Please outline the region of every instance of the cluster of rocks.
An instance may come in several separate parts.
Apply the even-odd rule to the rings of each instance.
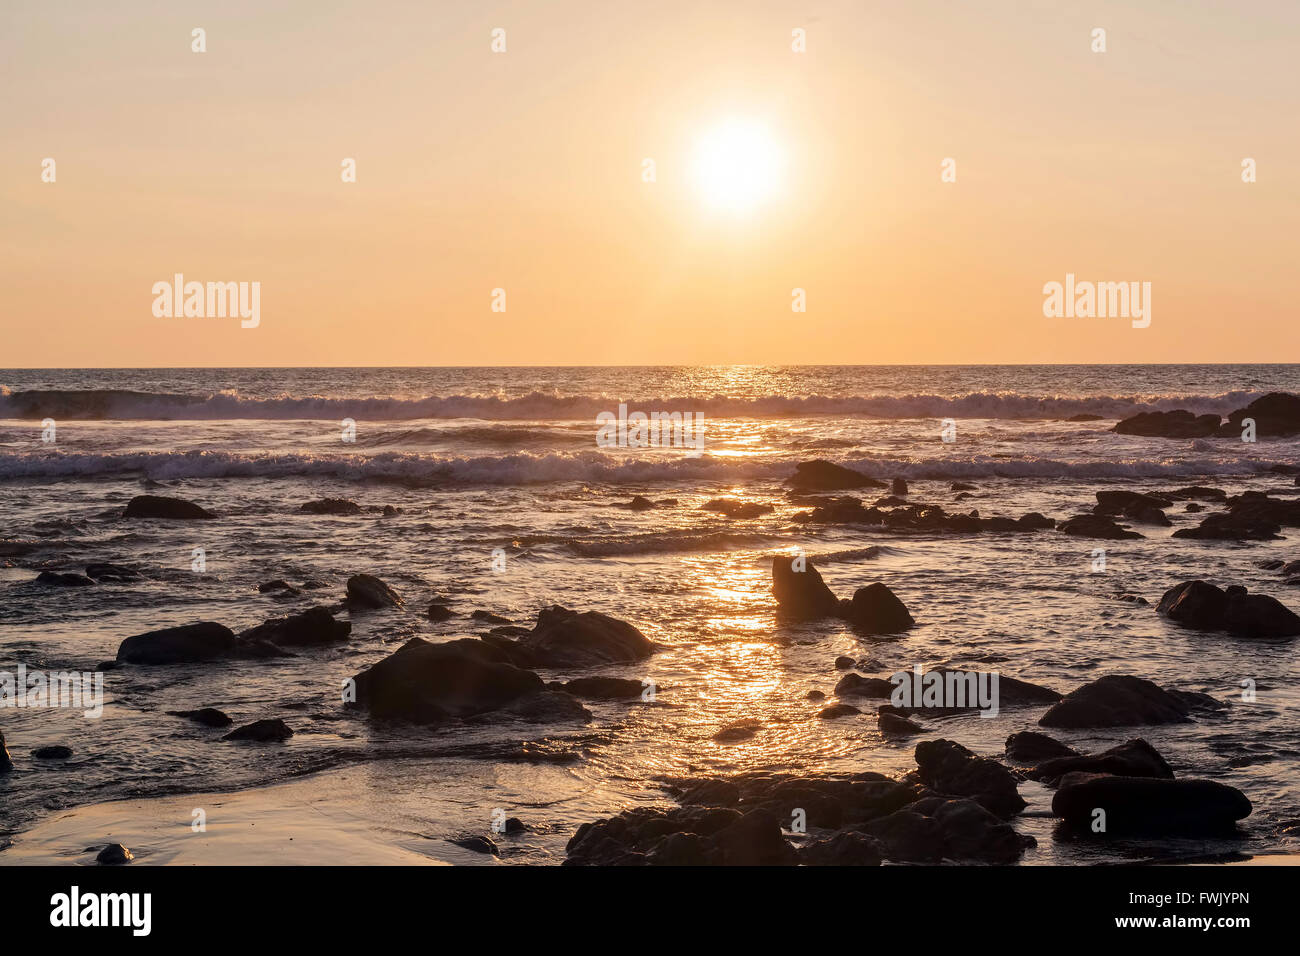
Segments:
[[[293,648],[321,646],[347,640],[352,629],[349,622],[336,620],[328,607],[314,607],[298,614],[272,619],[236,634],[229,628],[217,622],[204,622],[161,629],[126,638],[119,646],[116,657],[117,664],[156,665],[183,664],[222,659],[257,659],[290,656]]]
[[[1276,540],[1282,527],[1300,527],[1300,500],[1273,498],[1267,492],[1250,491],[1227,499],[1227,511],[1208,515],[1198,527],[1181,529],[1173,533],[1174,537],[1213,540]]]
[[[827,617],[837,617],[845,620],[867,633],[878,634],[896,633],[912,627],[915,622],[906,607],[887,586],[878,582],[856,590],[852,599],[838,599],[825,583],[816,568],[805,558],[792,558],[778,555],[773,557],[773,591],[781,614],[789,619],[812,620]]]
[[[1249,594],[1244,586],[1229,586],[1226,590],[1200,580],[1184,582],[1166,591],[1157,606],[1157,612],[1188,628],[1205,631],[1225,631],[1233,635],[1250,638],[1285,638],[1300,635],[1300,617],[1271,596],[1260,594]]]
[[[942,506],[931,504],[905,504],[895,496],[884,497],[869,507],[860,499],[851,496],[829,497],[805,497],[801,501],[815,505],[811,511],[799,512],[794,517],[795,521],[814,524],[861,524],[896,530],[965,534],[989,532],[1030,532],[1055,527],[1055,521],[1035,512],[1026,514],[1017,519],[1005,517],[982,517],[977,509],[966,513],[949,513]]]
[[[1255,434],[1261,437],[1286,437],[1300,434],[1300,396],[1275,391],[1253,401],[1248,405],[1229,414],[1225,422],[1218,414],[1197,415],[1185,410],[1142,413],[1120,421],[1113,429],[1116,433],[1153,437],[1188,438],[1223,437],[1240,439],[1246,418],[1255,421]]]

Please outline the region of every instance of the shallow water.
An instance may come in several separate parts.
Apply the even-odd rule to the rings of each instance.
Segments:
[[[1297,493],[1292,479],[1268,469],[1300,462],[1300,441],[1149,440],[1108,433],[1116,418],[1155,407],[1227,412],[1272,389],[1300,386],[1295,366],[973,368],[10,371],[0,379],[0,565],[0,668],[91,669],[131,634],[202,619],[235,628],[341,598],[346,577],[364,571],[382,576],[408,599],[407,611],[354,614],[351,642],[286,660],[110,670],[105,676],[109,703],[98,721],[60,710],[0,710],[0,724],[19,772],[0,777],[0,822],[21,831],[53,809],[129,796],[245,788],[315,771],[326,788],[332,766],[366,762],[377,787],[445,809],[425,824],[434,836],[485,831],[492,808],[550,827],[553,861],[574,825],[640,802],[666,802],[659,777],[751,769],[908,771],[913,744],[883,741],[870,714],[828,722],[805,693],[834,687],[836,655],[872,660],[863,672],[881,675],[936,664],[999,672],[1066,691],[1106,673],[1128,673],[1232,701],[1225,717],[1167,728],[1053,733],[1072,745],[1093,750],[1141,734],[1182,774],[1217,778],[1241,788],[1256,805],[1241,842],[1169,842],[1090,849],[1055,840],[1051,820],[1029,815],[1015,825],[1040,841],[1024,862],[1089,862],[1295,848],[1279,827],[1300,820],[1295,646],[1184,631],[1117,595],[1135,592],[1154,604],[1166,588],[1191,577],[1243,585],[1300,604],[1259,560],[1300,558],[1289,540],[1244,544],[1171,539],[1204,516],[1168,509],[1174,528],[1137,527],[1144,540],[1094,541],[1047,532],[958,536],[799,525],[782,483],[797,461],[822,457],[911,483],[910,500],[993,516],[1037,511],[1058,519],[1089,510],[1100,487],[1157,490],[1191,484]],[[605,611],[633,622],[664,648],[646,663],[606,671],[656,682],[654,703],[587,702],[596,719],[584,728],[496,722],[433,731],[376,725],[340,707],[341,682],[417,635],[436,640],[484,631],[462,616],[436,626],[422,612],[438,596],[463,615],[478,607],[526,624],[548,603]],[[770,589],[770,556],[803,547],[839,595],[880,579],[907,603],[919,625],[898,639],[866,640],[838,623],[778,624]],[[596,448],[594,417],[623,401],[640,410],[705,412],[706,450]],[[278,715],[298,732],[286,745],[235,745],[164,710],[220,706],[239,722]],[[1010,732],[1033,727],[1043,708],[1007,708],[991,720],[974,715],[927,721],[928,729],[994,755]],[[116,517],[146,478],[221,515],[211,522],[137,522]],[[40,569],[79,570],[93,560],[143,567],[144,582],[50,589],[32,583]],[[297,511],[303,501],[329,496],[402,509],[397,516],[314,517]],[[775,504],[774,514],[733,521],[698,506],[721,495]],[[323,585],[292,600],[257,593],[257,584],[276,578]],[[711,739],[720,728],[746,718],[763,724],[753,738],[730,746]],[[30,749],[62,742],[75,750],[69,762],[33,760]],[[677,504],[639,512],[620,506],[636,493]],[[1030,810],[1047,810],[1051,792],[1023,783]],[[979,486],[970,501],[954,502],[957,477]],[[56,419],[57,442],[40,442],[44,417]],[[1257,702],[1241,701],[1241,680],[1257,681]],[[356,443],[342,442],[341,419],[356,420]],[[1106,572],[1092,573],[1093,548],[1106,548]],[[956,442],[940,440],[942,418],[955,419]],[[170,399],[105,394],[110,389],[170,394]],[[493,549],[506,549],[505,572],[492,571]],[[204,549],[206,570],[191,571],[192,549]],[[1080,412],[1106,416],[1102,421],[1063,422]]]

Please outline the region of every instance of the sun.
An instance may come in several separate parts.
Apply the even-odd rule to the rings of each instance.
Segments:
[[[704,134],[697,143],[693,165],[694,179],[704,202],[715,209],[737,212],[751,211],[773,195],[778,187],[783,165],[781,149],[764,124],[754,120],[731,118],[719,124]]]

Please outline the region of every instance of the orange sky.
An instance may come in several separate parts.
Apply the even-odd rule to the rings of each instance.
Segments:
[[[1300,361],[1300,326],[1294,282],[1300,209],[1300,3],[1014,3],[564,2],[86,2],[5,0],[0,9],[0,366],[399,365]],[[715,210],[691,177],[696,145],[732,116],[767,126],[783,160],[774,192],[740,209]],[[1153,324],[1140,330],[1121,319],[1044,319],[1042,286],[1070,272],[1085,280],[1151,282]],[[193,280],[261,282],[261,325],[244,330],[236,319],[154,318],[152,285],[178,272]],[[506,28],[507,53],[490,52],[491,28]],[[358,182],[340,182],[342,158],[356,157]],[[1242,157],[1257,159],[1258,183],[1241,182]],[[207,53],[190,52],[192,28],[207,30]],[[807,290],[807,313],[790,312],[792,288]],[[1107,29],[1107,53],[1092,53],[1090,31]],[[939,181],[943,158],[956,159],[957,183]],[[790,51],[792,29],[807,30],[807,53]],[[41,183],[42,158],[56,159],[57,182]],[[657,183],[641,182],[644,157],[656,160]],[[507,289],[507,312],[490,311],[496,287]]]

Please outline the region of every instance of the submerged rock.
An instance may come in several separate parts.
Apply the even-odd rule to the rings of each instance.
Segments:
[[[368,574],[358,574],[349,578],[346,584],[347,598],[349,607],[363,609],[377,609],[389,607],[401,608],[405,604],[397,592],[379,578]]]
[[[429,619],[435,622],[443,622],[455,616],[455,612],[446,606],[435,602],[430,605],[427,610],[427,615]]]
[[[184,718],[212,728],[217,728],[229,726],[233,723],[232,719],[220,710],[211,707],[184,711],[166,711],[168,715]]]
[[[324,498],[303,503],[300,507],[301,512],[320,515],[355,515],[361,513],[362,509],[360,505],[350,500],[338,498]]]
[[[1169,692],[1148,680],[1126,675],[1108,675],[1077,688],[1048,710],[1039,721],[1040,726],[1070,728],[1109,727],[1132,725],[1153,725],[1190,722],[1188,705]]]
[[[592,699],[622,699],[639,698],[646,688],[641,680],[597,676],[572,679],[562,685],[563,690],[577,697]]]
[[[1118,540],[1143,538],[1141,534],[1126,529],[1105,515],[1085,514],[1073,517],[1059,523],[1057,527],[1063,533],[1074,536]]]
[[[108,563],[91,563],[86,566],[85,571],[86,576],[98,582],[125,582],[137,580],[142,577],[141,573],[134,568]]]
[[[1184,409],[1165,412],[1148,412],[1135,415],[1120,421],[1112,429],[1115,433],[1151,437],[1194,438],[1212,437],[1218,433],[1221,422],[1221,416],[1213,414],[1196,415]]]
[[[1064,756],[1043,761],[1028,774],[1032,780],[1056,781],[1068,773],[1087,773],[1110,774],[1116,776],[1174,779],[1173,771],[1156,749],[1143,739],[1135,738],[1096,754]]]
[[[88,576],[70,572],[62,572],[42,571],[35,580],[36,584],[48,586],[67,587],[93,586],[97,583]]]
[[[283,720],[277,718],[259,720],[239,728],[226,735],[221,739],[230,741],[280,742],[294,736],[294,731],[285,724]]]
[[[215,519],[216,515],[197,505],[181,499],[149,495],[141,495],[131,499],[123,513],[122,518],[146,518],[176,520],[192,520]]]
[[[910,736],[926,732],[921,726],[897,714],[881,710],[878,714],[878,728],[883,735],[890,736]]]
[[[771,513],[775,510],[773,505],[753,502],[746,502],[735,499],[714,499],[701,506],[703,510],[713,511],[734,519],[750,519]]]
[[[1077,751],[1047,735],[1031,731],[1022,731],[1010,735],[1005,742],[1005,753],[1008,758],[1025,763],[1032,763],[1059,758],[1075,757],[1079,755]]]
[[[71,748],[64,745],[49,745],[32,750],[32,756],[37,759],[50,760],[59,760],[71,758],[73,752]]]
[[[1179,780],[1093,775],[1063,781],[1052,802],[1052,812],[1083,833],[1102,836],[1143,834],[1188,835],[1232,831],[1238,821],[1253,812],[1249,799],[1235,788],[1209,780]],[[1104,812],[1105,830],[1099,834],[1092,828],[1099,809]]]
[[[233,632],[223,625],[213,622],[201,622],[194,624],[162,629],[126,638],[119,647],[116,658],[118,662],[148,665],[187,663],[216,659],[233,653],[237,650],[238,642]]]

